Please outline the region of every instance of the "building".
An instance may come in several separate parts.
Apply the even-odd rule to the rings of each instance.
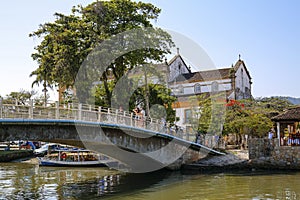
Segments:
[[[247,99],[252,98],[251,87],[252,89],[252,79],[244,61],[239,58],[235,64],[230,67],[226,68],[192,72],[190,67],[188,67],[178,51],[177,55],[168,63],[169,79],[168,84],[171,89],[176,97],[178,97],[178,102],[174,104],[174,108],[176,111],[176,115],[179,119],[176,125],[183,126],[188,126],[190,121],[191,113],[191,108],[190,97],[197,95],[205,94],[209,95],[216,92],[225,92],[227,100],[234,99],[234,100]]]
[[[289,109],[278,115],[272,118],[273,121],[276,122],[277,126],[277,137],[279,140],[281,146],[289,145],[290,146],[296,146],[294,145],[300,146],[300,108],[299,106],[294,108]]]

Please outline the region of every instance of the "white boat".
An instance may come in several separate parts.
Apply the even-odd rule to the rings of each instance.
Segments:
[[[54,152],[43,157],[38,158],[40,167],[41,166],[73,166],[78,167],[97,166],[104,167],[109,166],[116,165],[119,163],[116,161],[111,159],[106,156],[84,149],[72,148],[62,148],[60,149],[55,149],[55,151]]]

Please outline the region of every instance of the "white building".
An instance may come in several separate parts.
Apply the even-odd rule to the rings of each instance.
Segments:
[[[223,91],[226,95],[227,100],[232,99],[238,100],[252,98],[251,89],[251,77],[249,72],[243,60],[240,59],[231,67],[219,69],[203,71],[192,72],[190,68],[186,65],[179,53],[168,63],[169,77],[169,86],[178,99],[178,102],[174,104],[174,108],[176,111],[176,115],[179,119],[177,125],[185,127],[189,125],[189,120],[191,116],[191,104],[189,98],[196,95],[207,94],[209,95],[213,92],[218,92]]]

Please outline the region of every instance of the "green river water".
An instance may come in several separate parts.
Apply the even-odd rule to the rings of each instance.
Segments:
[[[66,168],[40,167],[34,164],[20,163],[0,163],[0,199],[102,199],[135,200],[173,200],[180,199],[184,200],[219,199],[282,199],[300,199],[300,172],[275,171],[256,171],[224,173],[211,173],[192,175],[188,175],[181,172],[172,172],[163,170],[158,172],[143,174],[127,174],[105,168]]]

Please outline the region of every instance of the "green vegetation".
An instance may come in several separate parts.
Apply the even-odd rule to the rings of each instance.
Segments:
[[[33,84],[43,84],[45,94],[48,88],[58,87],[61,88],[72,88],[75,92],[76,98],[82,103],[87,103],[92,100],[86,97],[95,96],[96,105],[100,106],[111,107],[115,96],[113,95],[116,84],[125,76],[127,72],[138,66],[142,66],[148,63],[162,63],[165,57],[165,54],[170,53],[170,48],[174,45],[169,34],[158,28],[153,28],[154,33],[147,33],[150,42],[155,45],[150,48],[146,46],[142,49],[134,50],[126,53],[120,56],[107,66],[103,73],[98,77],[99,85],[95,88],[91,88],[90,83],[82,83],[74,85],[79,69],[87,57],[98,45],[119,34],[131,30],[139,28],[152,28],[152,21],[157,19],[161,10],[152,4],[127,0],[114,0],[110,1],[99,1],[92,3],[86,7],[78,6],[73,7],[70,15],[66,15],[59,13],[55,13],[56,21],[40,25],[39,29],[31,33],[29,36],[41,38],[41,43],[35,47],[36,51],[32,54],[32,58],[38,63],[39,67],[29,75],[35,77]],[[144,90],[137,90],[135,96],[143,93],[144,97],[146,112],[150,113],[151,100],[149,98],[150,87],[146,81]],[[126,34],[118,38],[113,38],[118,41],[115,45],[121,45],[122,49],[126,49],[130,48],[131,43],[126,40],[130,39]],[[169,93],[164,89],[157,93],[152,92],[152,95],[157,94],[154,98],[161,99],[160,95],[170,100]],[[105,58],[114,52],[108,50],[96,52],[100,57]],[[141,39],[138,34],[134,41],[144,42],[142,37]],[[131,85],[125,85],[127,89]],[[96,71],[93,75],[98,76]],[[167,101],[161,100],[162,104]],[[139,98],[132,101],[139,101]],[[128,91],[127,94],[133,94]],[[67,101],[71,101],[69,97]]]
[[[38,95],[38,93],[37,92],[33,90],[29,91],[28,90],[20,89],[19,93],[14,91],[7,95],[6,96],[3,100],[3,104],[12,104],[23,105],[27,105],[29,104],[29,100],[33,100],[35,106],[36,105],[43,105],[45,101],[44,95]],[[50,98],[48,94],[46,97],[46,100]]]
[[[270,119],[280,113],[284,110],[291,107],[293,105],[286,100],[271,97],[273,98],[264,98],[244,100],[236,101],[238,100],[229,100],[227,103],[219,101],[218,106],[225,106],[226,110],[224,117],[223,135],[232,134],[236,134],[238,138],[242,138],[241,143],[245,135],[247,135],[254,137],[264,137],[270,129],[274,127],[274,123]],[[205,134],[209,132],[214,132],[214,123],[212,123],[213,118],[212,111],[212,97],[201,96],[198,98],[199,102],[199,106],[201,107],[199,115],[200,115],[198,131]]]

